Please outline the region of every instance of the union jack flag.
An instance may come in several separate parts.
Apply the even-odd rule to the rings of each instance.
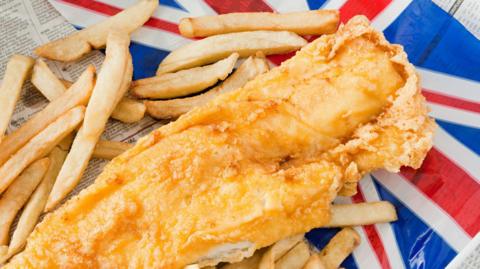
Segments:
[[[170,51],[192,41],[179,34],[177,24],[182,17],[209,15],[231,12],[262,11],[286,12],[313,9],[339,9],[342,23],[357,14],[365,14],[377,29],[383,31],[389,42],[402,44],[422,78],[423,93],[429,102],[432,115],[440,126],[435,137],[434,145],[420,170],[404,169],[398,174],[379,171],[367,176],[360,182],[358,194],[350,198],[338,198],[338,203],[353,203],[367,201],[388,200],[396,206],[399,220],[390,224],[378,224],[356,228],[362,239],[362,243],[342,265],[347,268],[444,268],[480,230],[480,43],[478,25],[469,25],[455,15],[459,12],[464,12],[479,2],[469,1],[471,6],[458,4],[464,1],[446,0],[382,0],[213,0],[162,0],[160,6],[150,20],[132,36],[131,50],[135,72],[134,79],[153,76],[159,63]],[[117,1],[113,0],[50,0],[54,7],[71,23],[79,28],[94,24],[136,2],[136,0]],[[336,231],[331,229],[317,229],[307,234],[307,238],[319,248],[323,247]],[[291,56],[279,55],[268,58],[277,65]]]

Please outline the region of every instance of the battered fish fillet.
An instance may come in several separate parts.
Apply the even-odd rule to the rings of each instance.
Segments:
[[[220,96],[204,106],[193,110],[172,123],[158,129],[140,140],[135,147],[110,162],[94,183],[53,213],[49,214],[30,237],[25,251],[14,258],[5,268],[180,268],[189,264],[212,265],[222,261],[234,262],[252,254],[254,250],[271,244],[288,236],[305,232],[328,222],[330,204],[344,184],[355,182],[365,173],[380,168],[396,171],[403,165],[418,167],[431,146],[435,123],[428,117],[424,99],[420,93],[417,76],[401,47],[388,44],[383,35],[374,31],[366,18],[360,16],[352,19],[335,34],[323,36],[305,47],[282,65],[256,78],[239,90]]]

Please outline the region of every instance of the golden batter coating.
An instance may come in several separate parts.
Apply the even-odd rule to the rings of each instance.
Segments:
[[[381,34],[373,30],[365,17],[357,16],[339,29],[337,33],[323,36],[306,46],[291,59],[246,84],[242,89],[220,96],[204,106],[195,109],[141,139],[136,146],[110,162],[95,183],[45,218],[30,237],[25,251],[13,259],[5,268],[178,268],[191,263],[210,265],[222,261],[237,261],[252,254],[254,250],[271,244],[288,236],[305,232],[328,222],[330,204],[344,184],[353,184],[365,173],[382,167],[395,172],[402,165],[418,167],[430,148],[435,124],[428,116],[424,98],[420,94],[417,75],[400,46],[390,45]]]

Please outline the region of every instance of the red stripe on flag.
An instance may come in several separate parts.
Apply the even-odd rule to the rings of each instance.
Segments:
[[[122,11],[122,9],[100,2],[92,0],[60,0],[63,2],[77,6],[104,15],[112,16]],[[178,26],[176,24],[152,17],[143,25],[174,33],[179,34]]]
[[[470,101],[450,96],[437,93],[431,91],[427,89],[423,89],[422,92],[426,99],[431,102],[461,109],[475,112],[480,113],[480,103]]]
[[[273,12],[273,10],[268,4],[263,1],[259,0],[241,0],[237,1],[227,0],[205,0],[206,3],[218,13],[221,14],[235,12]]]
[[[373,249],[383,269],[390,269],[391,267],[390,262],[386,253],[383,243],[380,238],[379,234],[375,226],[376,225],[366,225],[362,226]],[[359,187],[356,195],[352,196],[352,200],[356,203],[361,203],[366,201]]]
[[[340,9],[340,20],[345,23],[347,21],[352,17],[356,15],[364,15],[371,20],[375,17],[384,9],[390,4],[392,0],[348,0]]]
[[[472,237],[480,230],[480,211],[477,209],[480,204],[480,185],[469,175],[436,149],[432,148],[423,163],[421,168],[417,170],[409,168],[403,168],[401,174],[415,185],[423,193],[455,219],[458,224]]]
[[[282,62],[287,60],[294,56],[296,52],[289,52],[291,53],[284,54],[280,54],[267,56],[268,59],[276,65],[280,65]]]

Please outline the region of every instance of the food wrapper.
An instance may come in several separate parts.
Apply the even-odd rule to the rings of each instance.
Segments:
[[[170,51],[192,41],[179,34],[177,24],[182,17],[220,14],[230,12],[264,11],[287,12],[315,9],[340,9],[341,23],[358,14],[366,15],[376,29],[383,32],[390,42],[403,45],[421,77],[421,85],[431,111],[439,126],[434,139],[434,147],[429,153],[420,170],[402,169],[398,175],[381,170],[368,175],[359,183],[358,192],[354,197],[338,197],[335,203],[355,203],[369,201],[387,200],[395,205],[399,219],[392,223],[355,227],[363,242],[341,266],[348,268],[422,268],[437,269],[444,268],[462,251],[450,268],[479,268],[480,239],[472,240],[480,229],[480,32],[480,2],[476,0],[332,0],[204,0],[162,0],[159,7],[149,21],[132,35],[131,51],[134,67],[134,80],[155,75],[158,64]],[[135,0],[118,1],[110,0],[41,0],[34,0],[31,5],[46,5],[43,12],[51,12],[55,9],[71,24],[78,29],[94,24],[136,2]],[[108,137],[118,138],[123,127],[129,130],[129,135],[120,135],[120,139],[131,141],[160,124],[146,118],[140,125],[149,128],[136,128],[131,126],[115,125],[116,132]],[[337,229],[316,229],[306,234],[306,238],[320,250],[335,233]],[[277,55],[268,57],[272,64],[279,64],[292,55]],[[90,179],[83,179],[81,187],[89,184],[96,173],[87,171]],[[72,30],[64,26],[64,36]],[[59,75],[69,76],[58,69]],[[98,60],[101,55],[89,56]]]

